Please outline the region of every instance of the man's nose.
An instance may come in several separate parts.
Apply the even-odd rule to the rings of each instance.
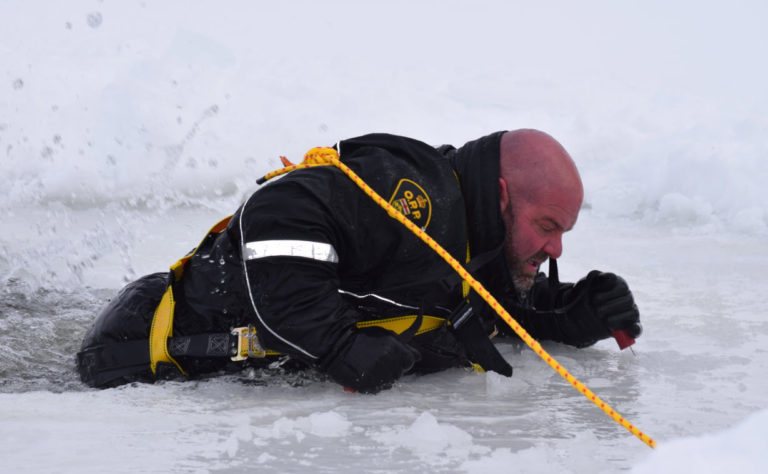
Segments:
[[[562,236],[563,235],[559,234],[550,238],[547,243],[543,249],[547,254],[550,258],[555,259],[559,258],[562,253]]]

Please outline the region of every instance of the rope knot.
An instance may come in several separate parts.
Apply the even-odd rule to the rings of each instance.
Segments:
[[[321,165],[329,165],[333,164],[333,161],[339,159],[339,154],[334,148],[326,147],[316,147],[309,150],[305,155],[302,164]]]

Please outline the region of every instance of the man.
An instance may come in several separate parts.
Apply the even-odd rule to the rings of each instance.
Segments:
[[[498,332],[513,339],[514,335],[438,255],[361,191],[351,179],[331,165],[295,171],[258,189],[230,218],[213,229],[194,252],[172,268],[173,272],[149,275],[127,286],[104,310],[85,337],[77,362],[82,380],[89,385],[103,387],[137,380],[146,381],[226,370],[246,364],[228,357],[243,350],[220,350],[245,339],[229,335],[233,328],[256,328],[241,330],[254,344],[249,362],[263,364],[280,360],[319,370],[343,386],[360,392],[375,392],[388,387],[405,373],[422,373],[471,364],[509,376],[513,371],[489,339]],[[373,134],[342,141],[335,148],[344,164],[459,261],[506,306],[532,336],[584,347],[623,329],[633,338],[640,334],[639,314],[626,282],[613,274],[594,271],[576,285],[558,282],[552,262],[549,279],[538,272],[541,263],[560,257],[563,233],[574,227],[584,194],[579,174],[567,151],[549,135],[532,129],[495,133],[456,148],[449,146],[434,148],[413,139],[383,134]]]

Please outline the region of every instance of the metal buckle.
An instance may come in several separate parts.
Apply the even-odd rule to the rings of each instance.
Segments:
[[[449,321],[454,330],[460,327],[473,316],[473,309],[470,302],[468,298],[465,298],[460,305],[456,308],[454,310],[448,318]]]
[[[266,352],[259,343],[256,328],[251,325],[245,327],[235,328],[230,333],[237,338],[236,350],[230,352],[232,353],[231,360],[234,361],[241,361],[250,358],[263,358],[267,355]]]

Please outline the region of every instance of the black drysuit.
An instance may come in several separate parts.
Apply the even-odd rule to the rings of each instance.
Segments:
[[[169,283],[176,297],[173,336],[228,332],[235,327],[255,325],[261,345],[321,370],[360,332],[359,322],[417,314],[448,318],[465,299],[461,284],[451,268],[431,249],[392,218],[334,166],[325,166],[294,171],[261,187],[236,211],[224,232],[208,236],[185,266],[183,276],[177,281],[165,273],[150,275],[127,286],[104,310],[86,336],[77,360],[82,379],[90,385],[109,386],[129,381],[156,379],[143,359],[129,363],[101,360],[100,349],[111,344],[134,341],[140,347],[146,343],[155,306]],[[585,331],[562,323],[564,315],[538,314],[521,304],[512,288],[501,249],[505,233],[499,207],[499,150],[502,131],[455,148],[448,146],[436,148],[409,138],[383,134],[373,134],[342,141],[337,146],[342,161],[383,197],[424,230],[460,262],[484,254],[484,263],[473,272],[489,291],[508,304],[514,317],[536,337],[585,346],[609,334],[603,326]],[[409,337],[407,344],[418,352],[413,372],[428,372],[466,364],[475,357],[461,336],[447,325]],[[178,362],[191,375],[223,369],[234,364],[225,358],[179,357]],[[475,315],[487,336],[497,328],[510,335],[498,319],[474,299]],[[541,278],[532,294],[546,294],[548,302],[573,285],[552,288]],[[554,303],[540,303],[548,310]]]

